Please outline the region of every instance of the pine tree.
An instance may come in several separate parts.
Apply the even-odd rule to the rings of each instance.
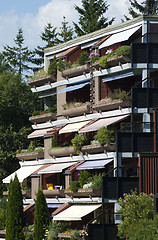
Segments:
[[[15,47],[5,46],[3,51],[2,54],[4,58],[4,62],[6,62],[11,68],[12,69],[18,72],[20,75],[27,71],[31,70],[34,68],[28,65],[31,63],[35,63],[37,62],[33,59],[34,55],[33,52],[28,49],[28,47],[23,47],[24,43],[23,31],[22,28],[18,28],[18,33],[14,41],[16,45]],[[25,73],[24,75],[26,75]]]
[[[37,47],[34,52],[36,52],[34,53],[40,57],[36,57],[36,60],[39,64],[43,64],[44,60],[44,48],[51,47],[52,47],[60,43],[61,42],[58,38],[58,35],[60,35],[56,32],[57,28],[50,24],[52,23],[48,23],[45,27],[43,32],[42,33],[40,37],[41,37],[42,41],[45,41],[46,43],[46,45],[44,47],[38,46]]]
[[[143,1],[140,5],[137,1],[138,0],[129,0],[129,1],[131,5],[128,10],[129,10],[129,15],[133,18],[137,17],[142,14],[142,15],[146,15],[150,14],[153,15],[157,15],[158,13],[158,0],[147,0]],[[126,20],[129,20],[130,18],[126,16],[124,16]]]
[[[109,5],[107,5],[106,1],[100,0],[82,0],[82,8],[79,7],[75,5],[75,9],[79,14],[80,15],[79,20],[79,26],[78,24],[73,22],[77,36],[79,36],[96,31],[97,30],[107,27],[107,26],[112,24],[115,18],[113,18],[109,21],[108,22],[108,18],[104,17],[104,15],[108,9]]]
[[[74,32],[72,27],[68,26],[68,22],[66,21],[65,16],[63,16],[62,27],[60,27],[61,31],[59,34],[59,35],[62,39],[61,40],[62,42],[66,42],[72,39],[73,39],[73,34]]]
[[[23,200],[22,196],[21,189],[17,175],[15,175],[15,177],[13,181],[11,180],[9,187],[8,199],[7,208],[6,230],[6,238],[4,239],[9,240],[13,239],[16,240],[24,240],[25,238],[23,232],[24,223],[23,204]]]
[[[49,223],[48,214],[48,210],[46,200],[44,195],[41,189],[39,189],[37,195],[35,207],[35,212],[34,225],[34,229],[33,240],[42,240],[44,238],[45,232],[47,228]]]

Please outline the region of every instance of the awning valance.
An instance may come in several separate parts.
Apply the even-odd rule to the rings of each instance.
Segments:
[[[115,75],[114,75],[107,77],[102,78],[103,83],[104,82],[107,82],[120,79],[129,77],[134,76],[134,75],[133,71],[129,71],[131,72],[126,72],[121,74]]]
[[[112,159],[114,158],[109,158],[111,159],[99,160],[87,161],[83,163],[76,168],[76,170],[81,170],[100,169],[104,168],[105,166],[106,165],[114,160]]]
[[[22,183],[24,179],[28,177],[34,172],[38,169],[42,167],[42,165],[35,165],[33,166],[24,166],[19,169],[11,174],[7,177],[3,179],[3,183],[10,183],[11,179],[13,180],[15,176],[16,173],[19,180],[20,183]]]
[[[118,122],[128,117],[130,115],[122,115],[124,116],[119,116],[106,118],[100,119],[93,123],[87,126],[86,126],[77,132],[79,133],[83,133],[97,131],[102,127],[104,127],[102,126],[106,127],[110,125]]]
[[[89,84],[90,84],[90,81],[86,81],[88,82],[83,83],[70,86],[58,91],[58,93],[61,93],[68,92],[80,89]]]
[[[140,26],[139,26],[126,30],[122,31],[114,34],[102,43],[99,47],[99,49],[101,49],[105,47],[107,47],[120,42],[127,41],[130,37],[131,36],[139,29],[140,29]]]
[[[90,120],[86,120],[88,121],[76,122],[78,123],[72,123],[68,124],[59,131],[59,134],[67,133],[72,132],[78,132],[78,130],[90,122]]]
[[[54,128],[45,128],[47,129],[42,129],[36,130],[30,134],[28,135],[28,139],[40,137],[43,137],[47,132],[48,131],[52,130]]]
[[[103,205],[99,204],[86,204],[84,205],[73,205],[53,217],[53,220],[58,221],[78,221],[82,220],[83,217],[94,211]]]
[[[63,171],[65,169],[77,163],[75,162],[71,162],[67,163],[57,163],[50,166],[46,168],[39,171],[38,174],[46,174],[55,173],[59,173]]]

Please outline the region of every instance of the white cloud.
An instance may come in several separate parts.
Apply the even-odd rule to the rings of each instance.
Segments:
[[[27,13],[22,15],[17,15],[13,9],[0,15],[0,23],[1,21],[0,30],[0,36],[4,36],[0,38],[0,50],[2,50],[3,45],[9,44],[7,45],[13,46],[14,42],[13,39],[15,38],[18,31],[18,27],[22,27],[24,32],[25,44],[32,49],[38,45],[44,45],[44,42],[41,41],[40,35],[43,31],[46,24],[50,22],[54,27],[60,27],[64,16],[66,17],[66,21],[68,21],[70,26],[72,25],[72,21],[77,22],[79,17],[78,12],[74,9],[74,5],[81,6],[81,0],[50,0],[49,3],[40,7],[39,8],[36,14],[31,13]],[[116,5],[116,0],[109,0],[106,2],[110,5],[106,15],[110,20],[112,17],[116,17],[114,24],[120,23],[122,18],[124,14],[128,15],[128,11],[129,1],[127,0],[118,0]]]

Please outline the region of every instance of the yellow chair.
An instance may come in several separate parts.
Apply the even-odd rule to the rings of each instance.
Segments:
[[[49,183],[48,185],[47,183],[47,190],[53,190],[54,188],[53,189],[53,184]]]

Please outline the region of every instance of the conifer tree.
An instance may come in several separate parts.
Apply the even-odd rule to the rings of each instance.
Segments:
[[[16,174],[14,180],[11,180],[9,187],[8,199],[7,208],[6,230],[6,240],[12,240],[10,239],[17,240],[25,240],[23,232],[24,223],[23,204],[23,200],[22,196],[21,189],[17,175]]]
[[[44,238],[45,232],[48,226],[49,222],[48,213],[48,209],[45,197],[41,189],[39,189],[37,195],[35,207],[35,212],[34,225],[34,229],[33,240],[42,240]]]
[[[140,3],[140,4],[136,1],[138,0],[129,0],[130,5],[131,5],[128,10],[129,10],[129,15],[133,18],[137,17],[142,14],[142,15],[146,15],[150,14],[153,15],[157,15],[158,13],[158,0],[146,0]],[[126,16],[124,16],[126,20],[129,20],[130,18]]]
[[[34,56],[33,52],[28,49],[28,47],[24,47],[24,41],[23,32],[22,28],[18,28],[18,33],[14,41],[16,45],[17,46],[11,47],[7,45],[3,47],[5,48],[4,49],[2,53],[4,58],[4,62],[6,62],[10,67],[12,69],[18,72],[20,75],[27,71],[34,69],[33,68],[33,67],[28,65],[31,63],[36,63],[36,62],[33,57],[35,57]],[[24,75],[26,75],[25,73]]]
[[[73,39],[73,34],[74,32],[72,27],[68,26],[68,22],[66,20],[65,16],[63,16],[62,27],[60,27],[61,31],[59,34],[59,35],[62,39],[61,38],[61,42],[66,42],[72,39]]]
[[[108,19],[104,15],[108,9],[109,7],[109,5],[107,5],[107,2],[102,0],[82,0],[82,8],[79,7],[75,5],[75,9],[79,14],[79,24],[73,22],[77,36],[79,36],[96,31],[97,30],[107,27],[107,26],[112,24],[115,18],[112,18],[109,22]]]
[[[48,23],[45,27],[43,32],[42,33],[40,37],[41,37],[42,41],[46,42],[46,45],[44,47],[38,46],[37,47],[35,50],[35,54],[36,54],[40,57],[36,58],[36,60],[39,64],[42,64],[44,61],[44,48],[51,47],[52,47],[58,44],[59,42],[60,44],[60,40],[58,39],[58,35],[60,35],[56,32],[57,28],[52,25],[50,24],[52,23]]]

